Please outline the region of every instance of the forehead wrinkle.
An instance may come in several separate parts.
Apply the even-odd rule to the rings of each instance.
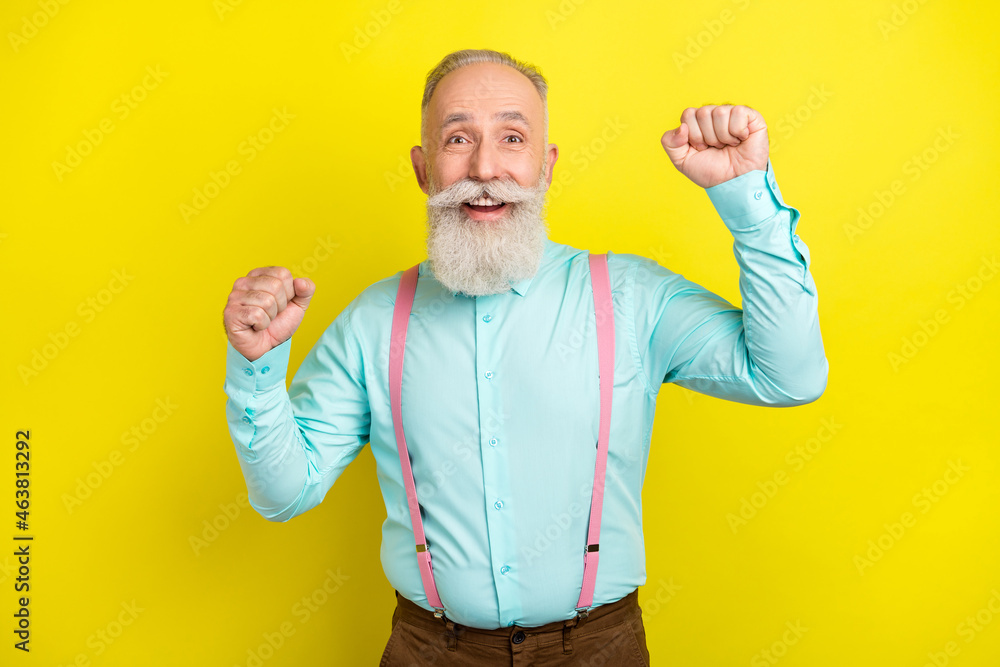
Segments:
[[[530,129],[532,125],[529,121],[526,114],[518,109],[503,109],[496,111],[493,115],[493,120],[499,122],[518,122],[522,123]],[[453,124],[473,121],[476,114],[465,111],[454,111],[446,115],[443,119],[440,126],[441,131]],[[459,108],[467,105],[458,104]],[[521,106],[516,103],[510,106]]]
[[[537,131],[543,142],[548,142],[547,122],[548,112],[543,96],[526,76],[519,73],[517,77],[505,76],[510,72],[482,64],[468,66],[483,75],[468,80],[454,81],[453,77],[462,76],[463,68],[450,73],[442,79],[428,102],[428,106],[422,114],[422,132],[429,142],[433,136],[436,141],[454,124],[460,122],[470,122],[474,124],[484,124],[489,120],[488,113],[498,117],[503,112],[512,110],[520,113],[522,118],[514,118],[512,113],[503,118],[495,118],[494,122],[521,122],[532,135]],[[463,113],[468,115],[459,119]]]

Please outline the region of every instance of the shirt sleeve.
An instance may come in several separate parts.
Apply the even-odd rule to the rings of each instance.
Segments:
[[[816,286],[809,271],[809,250],[795,232],[800,212],[784,203],[769,161],[765,170],[755,170],[705,190],[734,239],[734,253],[740,269],[741,310],[715,294],[650,260],[636,265],[633,281],[633,313],[638,355],[651,390],[657,390],[660,382],[669,382],[716,397],[756,405],[793,406],[816,400],[825,389],[828,368],[819,327]]]
[[[318,505],[348,464],[354,460],[369,438],[370,411],[357,343],[350,332],[350,305],[328,328],[303,361],[287,391],[285,387],[291,340],[286,341],[251,363],[227,342],[226,378],[224,385],[228,426],[247,485],[249,502],[262,516],[273,521],[286,521]]]

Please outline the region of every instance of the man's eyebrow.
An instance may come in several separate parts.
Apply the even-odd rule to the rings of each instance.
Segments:
[[[494,119],[500,121],[511,121],[520,122],[529,127],[530,127],[530,124],[525,116],[520,111],[514,110],[507,110],[498,112],[494,115]]]
[[[441,126],[442,131],[450,125],[469,121],[471,118],[470,114],[463,112],[456,112],[448,115],[444,120]]]
[[[494,116],[494,120],[512,122],[520,122],[529,127],[532,127],[524,114],[516,110],[504,110],[497,112]],[[449,126],[454,124],[467,122],[472,119],[471,113],[463,112],[458,112],[447,115],[441,125],[441,131],[443,131]]]

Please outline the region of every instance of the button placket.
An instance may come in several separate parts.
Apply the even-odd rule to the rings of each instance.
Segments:
[[[507,503],[511,496],[510,463],[507,458],[509,448],[497,446],[503,439],[503,425],[496,415],[507,415],[502,399],[503,372],[498,365],[500,347],[503,343],[500,328],[503,308],[507,303],[505,295],[476,297],[475,329],[476,337],[476,381],[478,393],[478,421],[486,505],[488,512],[486,526],[493,577],[497,592],[499,623],[505,624],[521,617],[515,554],[507,551],[517,542],[513,516]]]

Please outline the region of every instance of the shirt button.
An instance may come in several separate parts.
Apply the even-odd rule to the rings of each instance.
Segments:
[[[491,438],[489,441],[490,446],[491,446],[495,447],[498,443],[498,439],[495,438]]]
[[[763,195],[762,191],[758,190],[759,191],[755,191],[753,195],[755,200],[759,200],[761,199]]]
[[[252,376],[253,374],[253,369],[251,368],[243,368],[243,372],[248,376]]]
[[[251,422],[250,418],[246,416],[242,417],[241,421],[246,424],[250,424]]]
[[[515,644],[521,644],[525,639],[525,632],[518,630],[512,636],[511,641]]]
[[[484,375],[486,379],[492,379],[494,375],[493,371],[485,371]]]
[[[269,366],[265,366],[260,370],[261,374],[265,374],[269,372],[270,369]]]
[[[487,323],[488,323],[493,319],[491,314],[487,314],[483,316],[482,320]]]
[[[494,504],[495,509],[499,510],[503,508],[503,503],[501,500],[497,500]]]
[[[509,566],[505,565],[500,568],[500,572],[502,575],[506,575],[510,570],[511,569]]]

